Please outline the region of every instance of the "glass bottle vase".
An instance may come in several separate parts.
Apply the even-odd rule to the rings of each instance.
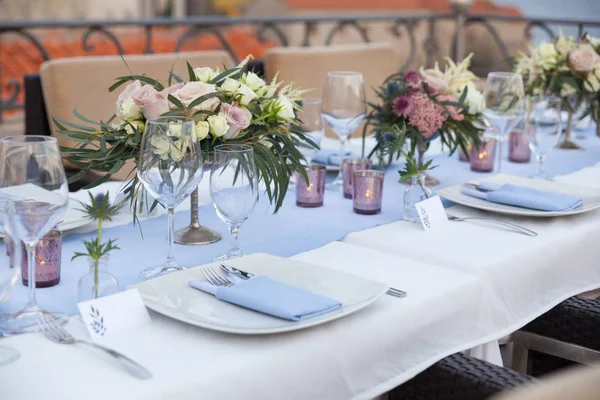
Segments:
[[[88,273],[80,278],[78,284],[78,302],[90,300],[114,294],[120,291],[117,279],[112,274],[108,273],[108,266],[109,256],[104,256],[98,260],[88,257],[89,269]]]
[[[432,193],[430,189],[425,186],[425,176],[419,175],[420,176],[411,178],[410,186],[405,189],[404,194],[404,204],[403,219],[406,221],[416,223],[420,223],[420,219],[415,204],[428,199]]]

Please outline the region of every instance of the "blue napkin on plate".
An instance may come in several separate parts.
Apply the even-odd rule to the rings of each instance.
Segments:
[[[583,205],[583,200],[573,196],[550,192],[533,189],[510,184],[505,184],[490,182],[480,182],[477,189],[467,186],[461,187],[461,193],[470,196],[497,203],[537,210],[553,212],[568,211],[575,209]]]
[[[195,280],[188,283],[192,287],[214,295],[218,299],[259,312],[280,318],[293,321],[301,321],[324,314],[342,307],[341,302],[264,276],[256,276],[248,280],[244,280],[227,275],[235,285],[230,287],[215,287],[205,280]]]
[[[340,166],[342,159],[340,156],[340,150],[325,149],[321,149],[312,160],[313,162],[325,165],[335,165]],[[353,156],[352,152],[346,151],[343,158],[351,157]]]

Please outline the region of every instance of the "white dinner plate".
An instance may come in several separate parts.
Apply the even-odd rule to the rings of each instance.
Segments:
[[[441,197],[464,206],[470,207],[497,213],[521,216],[536,217],[550,217],[574,215],[594,210],[600,208],[600,190],[591,188],[571,185],[545,180],[535,179],[502,174],[498,174],[485,179],[477,180],[469,182],[476,184],[482,181],[488,181],[502,183],[508,183],[529,188],[564,194],[578,197],[583,200],[583,206],[573,210],[558,212],[551,212],[535,210],[495,203],[462,194],[461,191],[462,184],[456,185],[441,189],[437,192]]]
[[[316,293],[333,298],[342,302],[342,308],[320,316],[297,322],[280,319],[237,306],[217,299],[213,296],[188,286],[190,280],[205,280],[200,267],[188,269],[129,286],[138,289],[146,306],[155,311],[171,318],[210,330],[246,335],[273,334],[298,330],[326,323],[353,313],[367,306],[375,301],[387,291],[388,286],[350,274],[306,263],[265,254],[259,253],[227,261],[227,264],[257,275],[261,274]],[[218,269],[219,263],[208,264]]]

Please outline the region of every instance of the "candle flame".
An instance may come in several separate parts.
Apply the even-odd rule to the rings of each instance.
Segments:
[[[43,259],[40,263],[40,265],[45,265],[46,263]]]
[[[484,152],[479,153],[479,156],[478,154],[479,159],[483,159],[484,158],[488,155],[487,151],[482,151]]]
[[[371,190],[368,190],[367,188],[365,195],[368,199],[369,198],[373,195],[372,194]]]

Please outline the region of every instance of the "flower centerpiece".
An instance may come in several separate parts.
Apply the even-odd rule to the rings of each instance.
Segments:
[[[277,212],[282,205],[293,170],[304,171],[301,165],[302,155],[295,146],[299,141],[318,147],[297,128],[300,122],[295,111],[300,108],[302,91],[289,84],[285,86],[276,77],[269,84],[254,73],[243,71],[251,55],[236,67],[222,71],[206,67],[194,68],[187,62],[188,82],[170,71],[166,86],[158,80],[147,76],[134,74],[118,77],[109,90],[113,91],[126,84],[117,101],[115,114],[105,122],[92,121],[75,111],[75,116],[91,126],[73,123],[56,118],[54,120],[59,132],[80,144],[71,148],[61,147],[66,159],[81,170],[70,181],[76,181],[92,171],[104,173],[101,178],[87,187],[92,187],[107,180],[124,166],[127,160],[137,160],[140,150],[141,139],[146,121],[163,117],[184,116],[196,120],[196,135],[206,160],[210,160],[214,147],[220,144],[247,144],[253,147],[260,180],[264,183],[268,197]],[[132,170],[131,178],[123,191],[136,209],[140,183]],[[174,149],[167,143],[154,143],[157,154],[172,158]]]
[[[376,104],[369,104],[371,109],[367,118],[367,123],[363,132],[363,140],[369,129],[375,130],[377,144],[369,156],[377,155],[381,164],[388,164],[402,155],[403,147],[408,140],[410,148],[409,155],[413,156],[418,151],[418,165],[422,167],[424,154],[433,138],[441,137],[443,145],[449,147],[451,155],[459,147],[466,155],[468,144],[479,142],[479,134],[482,129],[481,119],[485,106],[484,98],[473,82],[478,79],[469,69],[472,54],[457,64],[448,58],[443,72],[437,64],[431,69],[412,70],[390,76],[376,92],[380,102]],[[426,182],[429,187],[438,184],[437,180],[428,176]]]
[[[525,93],[530,96],[554,95],[561,98],[562,108],[568,113],[565,138],[560,147],[566,149],[580,149],[580,146],[571,141],[571,135],[574,117],[583,105],[587,103],[589,112],[598,120],[599,110],[598,103],[600,87],[600,40],[586,35],[577,41],[560,33],[558,37],[552,42],[543,42],[536,47],[530,49],[529,54],[521,53],[515,58],[515,72],[523,74],[525,78]]]

